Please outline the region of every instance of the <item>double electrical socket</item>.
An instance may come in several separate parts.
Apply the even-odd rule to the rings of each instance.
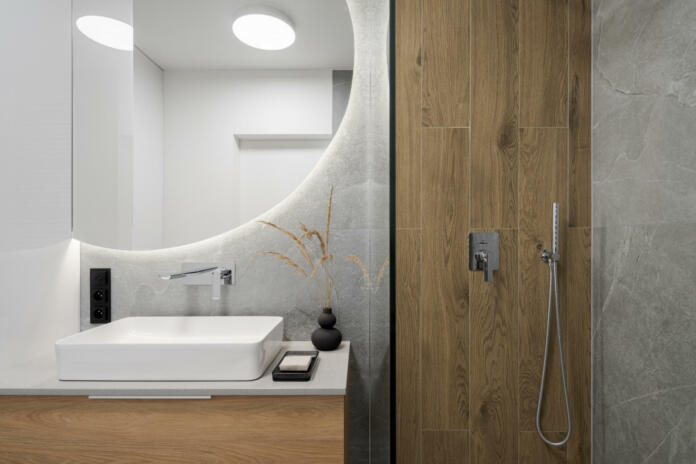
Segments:
[[[110,268],[95,268],[90,270],[90,323],[95,324],[107,323],[111,321],[111,281]]]

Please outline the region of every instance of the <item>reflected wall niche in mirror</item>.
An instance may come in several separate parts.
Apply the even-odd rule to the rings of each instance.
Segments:
[[[353,31],[346,0],[73,0],[74,29],[73,52],[73,225],[75,239],[103,247],[136,250],[165,248],[187,244],[218,235],[260,216],[295,190],[317,163],[340,125],[350,94],[353,63]]]

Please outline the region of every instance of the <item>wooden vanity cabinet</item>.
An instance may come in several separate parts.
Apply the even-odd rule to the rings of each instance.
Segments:
[[[50,464],[57,463],[99,464],[112,463],[239,463],[328,464],[345,462],[346,434],[346,396],[220,396],[209,399],[89,399],[83,396],[0,396],[0,463],[24,463]]]

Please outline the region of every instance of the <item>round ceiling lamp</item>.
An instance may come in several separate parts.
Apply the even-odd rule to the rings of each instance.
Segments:
[[[294,26],[290,18],[282,12],[269,7],[255,6],[245,8],[237,12],[232,28],[235,35],[240,41],[249,46],[264,50],[282,50],[292,45],[296,37]]]
[[[119,50],[128,51],[133,51],[133,29],[131,25],[115,19],[102,16],[89,15],[82,16],[76,20],[76,26],[85,36],[102,45]]]

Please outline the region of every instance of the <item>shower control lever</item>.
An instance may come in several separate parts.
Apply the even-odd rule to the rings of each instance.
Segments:
[[[493,282],[493,275],[494,271],[499,269],[499,234],[496,232],[477,232],[469,234],[469,267],[471,271],[484,271],[484,282]]]
[[[493,278],[492,274],[492,270],[489,270],[488,261],[488,253],[485,251],[481,251],[477,253],[476,252],[475,256],[477,264],[477,269],[484,271],[484,282],[491,282]]]

